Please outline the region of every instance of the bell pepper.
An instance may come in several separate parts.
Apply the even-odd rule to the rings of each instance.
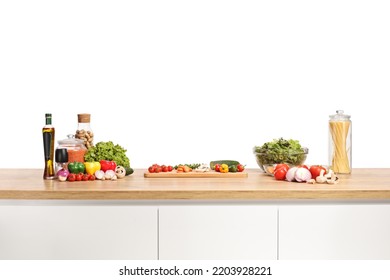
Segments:
[[[96,171],[101,169],[101,165],[99,161],[98,163],[97,161],[95,162],[87,162],[83,163],[85,164],[86,173],[90,175],[93,175]]]
[[[77,161],[73,162],[70,162],[68,165],[68,170],[72,173],[76,173],[74,174],[80,173],[84,173],[85,171],[85,167],[84,163],[80,162],[76,162]]]
[[[105,172],[108,170],[112,170],[115,171],[116,167],[116,162],[114,161],[104,160],[100,160],[101,170]]]
[[[228,173],[229,171],[229,166],[226,164],[221,164],[220,168],[220,172],[223,173]]]
[[[229,166],[229,172],[230,172],[234,173],[238,171],[238,170],[236,165],[233,165]]]

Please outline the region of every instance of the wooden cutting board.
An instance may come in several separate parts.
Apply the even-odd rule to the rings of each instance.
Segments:
[[[213,171],[205,172],[179,172],[174,171],[170,172],[166,172],[154,173],[145,172],[144,175],[145,178],[244,178],[248,177],[248,173],[246,172],[238,172],[234,173],[230,172],[226,173],[222,173]]]

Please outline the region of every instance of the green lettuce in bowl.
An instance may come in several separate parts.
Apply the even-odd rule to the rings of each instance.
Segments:
[[[253,152],[255,155],[257,164],[258,164],[261,170],[267,173],[273,173],[273,165],[280,163],[284,163],[288,164],[292,166],[300,165],[304,163],[307,157],[308,149],[304,147],[302,147],[298,140],[279,138],[269,142],[264,143],[262,146],[256,146],[253,148]]]

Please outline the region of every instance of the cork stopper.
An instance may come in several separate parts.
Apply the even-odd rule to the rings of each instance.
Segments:
[[[78,114],[78,122],[81,123],[90,123],[90,114]]]

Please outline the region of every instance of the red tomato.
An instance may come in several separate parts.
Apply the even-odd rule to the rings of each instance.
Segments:
[[[162,172],[162,168],[159,166],[158,165],[155,169],[155,173],[159,173]]]
[[[91,175],[87,174],[84,174],[82,178],[83,181],[88,181],[89,180],[89,176]]]
[[[282,164],[277,164],[274,169],[274,173],[277,169],[281,168],[285,168],[287,171],[289,169],[289,165],[288,164],[280,163]]]
[[[221,168],[220,164],[216,164],[214,168],[216,172],[220,172],[220,166]]]
[[[284,167],[283,167],[276,169],[274,172],[274,176],[276,180],[284,180],[286,179],[287,169]]]
[[[311,174],[313,179],[315,179],[319,176],[320,176],[321,171],[324,170],[324,175],[326,172],[326,168],[322,166],[318,165],[312,165],[309,170]]]
[[[309,170],[309,167],[306,165],[300,165],[297,167],[307,168],[305,169]]]
[[[78,181],[82,181],[83,177],[83,173],[80,173],[76,174],[75,178],[77,182]]]
[[[237,167],[237,171],[239,172],[243,172],[245,168],[245,166],[241,164],[238,164]]]
[[[163,172],[168,172],[168,167],[164,165],[161,167],[162,171]]]
[[[170,172],[174,169],[173,168],[170,164],[168,167],[168,171]]]
[[[150,173],[154,173],[155,171],[155,167],[154,166],[150,166],[148,169],[148,170]]]
[[[94,181],[95,180],[95,176],[94,175],[90,175],[89,178],[89,180]]]
[[[76,179],[76,174],[72,173],[70,173],[67,178],[68,181],[70,182],[74,182]]]

